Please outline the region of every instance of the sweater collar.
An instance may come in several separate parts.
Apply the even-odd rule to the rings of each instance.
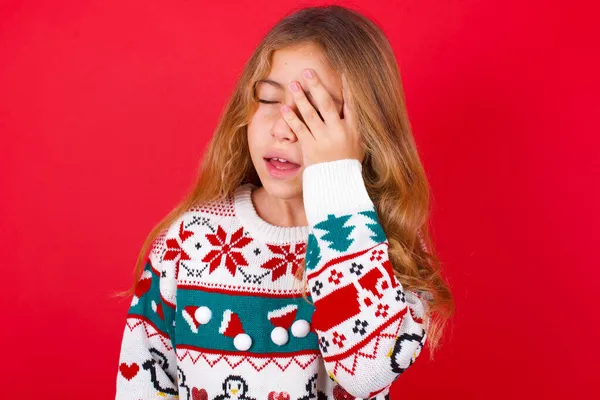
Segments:
[[[306,242],[309,231],[309,226],[294,226],[288,227],[272,225],[259,216],[252,201],[251,194],[253,190],[258,186],[248,182],[241,185],[237,188],[234,194],[234,201],[235,213],[241,224],[253,237],[266,243],[280,244],[297,243]]]

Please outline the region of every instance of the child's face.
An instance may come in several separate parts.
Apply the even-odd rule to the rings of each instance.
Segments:
[[[285,104],[291,107],[301,120],[303,119],[295,103],[288,84],[296,80],[302,87],[313,106],[319,111],[308,90],[301,72],[308,67],[313,69],[329,93],[340,99],[342,98],[342,84],[340,76],[333,70],[328,67],[322,59],[322,53],[314,44],[306,44],[300,46],[278,50],[273,54],[272,63],[272,68],[266,79],[256,84],[256,99],[272,102],[272,104],[259,103],[257,110],[248,126],[248,138],[250,154],[255,168],[265,189],[272,195],[283,198],[287,198],[301,196],[302,186],[303,159],[301,146],[296,135],[283,118],[279,108]],[[288,171],[274,170],[275,166],[265,158],[270,151],[278,151],[282,153],[281,157],[299,165]],[[342,104],[336,104],[340,116],[342,112]],[[291,165],[283,163],[282,167]],[[275,83],[265,82],[267,79]]]

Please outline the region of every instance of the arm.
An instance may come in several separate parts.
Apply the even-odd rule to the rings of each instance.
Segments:
[[[361,398],[368,398],[387,391],[391,385],[417,358],[426,340],[424,315],[426,304],[415,292],[405,291],[394,275],[388,256],[388,241],[378,220],[373,203],[369,197],[362,177],[362,165],[353,158],[309,165],[303,172],[303,194],[309,229],[306,260],[308,285],[315,308],[312,320],[312,328],[317,335],[325,366],[331,378],[351,395]]]
[[[164,244],[164,232],[155,241],[140,279],[137,285],[128,313],[121,346],[116,387],[116,399],[176,399],[178,394],[177,361],[173,339],[174,335],[175,297],[168,293],[174,293],[171,282],[174,275],[163,269],[162,259],[166,248]]]

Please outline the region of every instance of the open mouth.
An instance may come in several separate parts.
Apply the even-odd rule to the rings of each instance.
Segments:
[[[286,160],[275,158],[265,158],[265,161],[270,162],[274,167],[278,169],[285,170],[296,168],[300,166],[299,164],[296,164]]]
[[[288,177],[293,175],[302,167],[298,164],[276,158],[265,158],[267,169],[272,176],[280,178],[281,177]]]

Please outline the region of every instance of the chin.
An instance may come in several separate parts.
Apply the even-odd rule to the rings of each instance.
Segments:
[[[294,180],[290,181],[282,180],[277,180],[269,177],[266,179],[261,179],[261,182],[264,188],[270,195],[278,198],[285,199],[297,197],[302,193],[302,180]]]

